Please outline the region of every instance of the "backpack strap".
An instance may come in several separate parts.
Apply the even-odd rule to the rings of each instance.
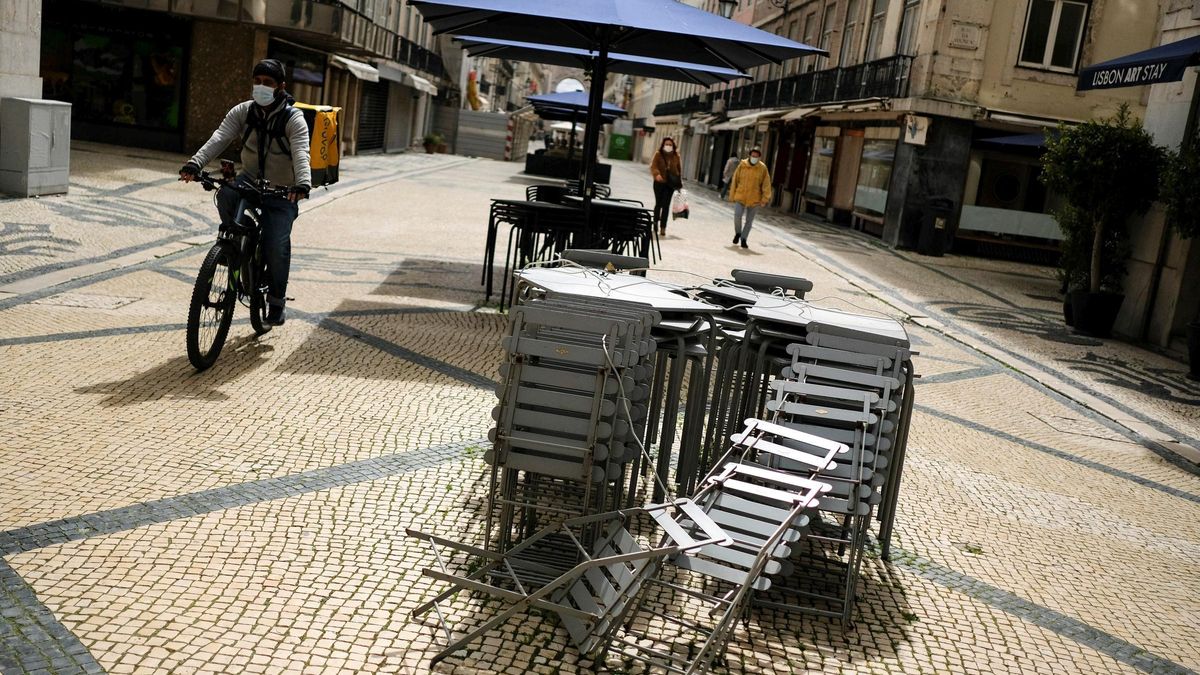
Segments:
[[[265,166],[269,148],[272,142],[276,143],[283,154],[290,159],[292,154],[286,130],[292,115],[303,112],[285,102],[284,108],[271,117],[266,119],[252,106],[248,109],[242,141],[243,148],[253,133],[260,132],[258,138],[258,153],[260,177],[265,176]]]

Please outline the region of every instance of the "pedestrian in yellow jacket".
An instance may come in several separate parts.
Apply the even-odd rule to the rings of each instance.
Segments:
[[[729,191],[729,198],[734,204],[734,218],[735,234],[733,240],[734,245],[740,242],[742,248],[748,248],[747,240],[758,208],[769,203],[772,197],[772,186],[768,170],[761,160],[761,151],[758,147],[751,149],[748,159],[740,163],[734,172]]]

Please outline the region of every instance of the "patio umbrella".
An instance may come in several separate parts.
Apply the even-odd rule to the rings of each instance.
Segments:
[[[571,143],[568,152],[568,161],[573,156],[576,133],[576,126],[579,120],[587,116],[588,94],[584,92],[560,92],[549,94],[528,96],[526,100],[532,105],[536,114],[546,120],[570,122],[569,126]],[[601,123],[606,124],[625,114],[625,110],[611,103],[602,102]]]
[[[562,109],[586,112],[588,105],[588,94],[584,92],[564,92],[548,94],[527,96],[526,100],[535,107],[535,111],[539,108],[548,109]],[[607,102],[602,102],[602,115],[615,117],[625,114],[625,109]]]
[[[456,39],[471,56],[497,58],[579,68],[592,72],[597,52],[590,50],[471,36],[461,36]],[[607,65],[608,72],[676,81],[683,81],[706,86],[750,77],[745,73],[730,68],[615,53],[609,53]]]
[[[669,60],[685,56],[691,63],[742,70],[795,57],[827,52],[724,18],[674,0],[591,0],[581,1],[545,0],[410,0],[437,34],[466,35],[594,51],[596,55],[589,106],[584,163],[585,208],[593,195],[594,158],[598,141],[603,85],[606,80],[610,53]]]

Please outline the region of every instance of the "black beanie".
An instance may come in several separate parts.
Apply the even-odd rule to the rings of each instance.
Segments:
[[[285,78],[284,68],[281,62],[275,59],[268,58],[258,62],[253,69],[252,76],[265,76],[270,77],[278,83],[284,82]]]

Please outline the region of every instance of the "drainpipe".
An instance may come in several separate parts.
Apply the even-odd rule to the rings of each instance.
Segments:
[[[1171,228],[1170,223],[1164,222],[1152,275],[1147,309],[1144,315],[1139,340],[1145,342],[1148,338],[1149,332],[1157,302],[1157,296],[1160,285],[1171,234]],[[1200,71],[1197,71],[1187,119],[1181,143],[1181,148],[1191,139],[1196,132],[1197,117],[1200,106]]]

